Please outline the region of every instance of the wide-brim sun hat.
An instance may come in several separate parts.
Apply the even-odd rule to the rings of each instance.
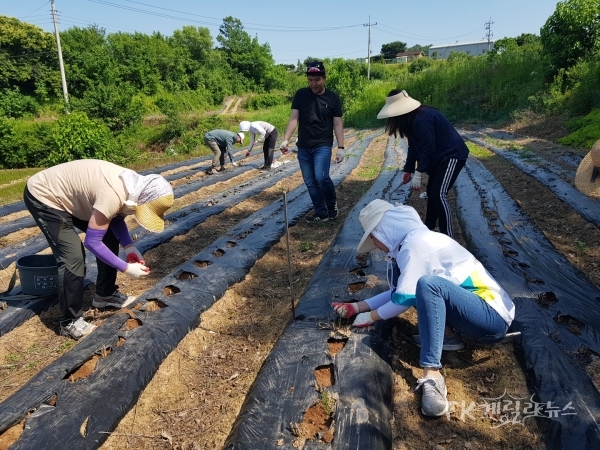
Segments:
[[[237,133],[240,138],[240,143],[243,143],[245,136],[243,132],[239,132]]]
[[[377,119],[383,119],[397,116],[409,113],[417,109],[421,104],[420,102],[410,97],[406,91],[402,90],[400,93],[386,97],[385,105],[380,111],[377,116]]]
[[[578,167],[575,177],[574,184],[578,190],[587,196],[594,198],[600,198],[600,139],[592,147],[592,148],[583,159]]]
[[[164,213],[174,204],[174,196],[169,194],[135,207],[135,217],[139,224],[149,231],[152,232],[161,232],[165,229],[164,218]]]
[[[249,121],[241,121],[239,125],[239,131],[242,132],[247,132],[250,130],[251,122]]]
[[[379,223],[383,217],[384,213],[392,209],[393,205],[386,201],[379,199],[375,199],[362,209],[359,215],[359,220],[364,230],[364,233],[357,248],[357,253],[360,254],[367,253],[377,248],[372,240],[369,236],[373,230]]]

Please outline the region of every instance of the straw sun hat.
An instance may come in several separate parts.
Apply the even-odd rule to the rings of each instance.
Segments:
[[[383,119],[397,116],[409,113],[418,108],[421,104],[420,102],[410,97],[406,91],[402,90],[400,93],[386,97],[385,105],[377,115],[377,119]]]
[[[386,201],[379,199],[375,199],[362,209],[359,215],[359,220],[364,230],[364,234],[358,246],[357,251],[358,254],[367,253],[376,249],[375,245],[369,235],[382,219],[385,212],[392,209],[393,205]]]
[[[593,146],[590,152],[584,157],[579,166],[576,173],[574,182],[577,189],[587,196],[594,198],[600,198],[600,139]]]
[[[174,204],[174,195],[173,190],[170,184],[165,178],[158,174],[142,175],[126,168],[119,176],[123,181],[128,194],[128,198],[125,204],[128,210],[133,212],[138,223],[150,232],[160,232],[164,230],[164,213]]]

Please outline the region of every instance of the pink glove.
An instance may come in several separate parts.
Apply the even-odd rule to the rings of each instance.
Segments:
[[[357,315],[352,325],[352,327],[361,328],[367,327],[373,324],[374,322],[371,318],[370,311],[368,312],[364,312]]]
[[[403,183],[401,184],[407,184],[411,179],[413,174],[406,172],[403,173],[403,177],[402,179]]]
[[[340,317],[344,318],[348,318],[359,314],[357,303],[335,302],[332,305],[334,310]]]
[[[139,263],[144,264],[144,261],[143,256],[139,251],[133,244],[129,244],[124,248],[126,255],[126,259],[128,263]]]

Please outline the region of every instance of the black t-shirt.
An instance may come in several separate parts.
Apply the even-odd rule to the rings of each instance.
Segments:
[[[320,95],[315,95],[309,87],[298,89],[293,99],[291,108],[299,110],[298,141],[297,146],[300,148],[314,148],[322,146],[327,146],[331,147],[333,144],[333,117],[342,117],[342,106],[339,97],[333,92],[326,89],[324,93]]]

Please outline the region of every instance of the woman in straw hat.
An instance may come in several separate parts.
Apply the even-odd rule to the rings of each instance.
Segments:
[[[461,137],[445,116],[435,108],[423,105],[411,97],[403,90],[392,90],[388,95],[384,106],[376,117],[380,119],[387,118],[386,132],[390,135],[405,137],[409,145],[407,158],[403,169],[404,173],[403,179],[404,185],[412,180],[412,188],[417,191],[421,189],[421,173],[426,173],[429,177],[427,188],[427,207],[425,224],[431,231],[439,224],[439,231],[451,237],[453,236],[451,213],[447,195],[465,164],[469,151]],[[418,164],[417,171],[414,164]]]
[[[592,147],[591,151],[584,157],[577,170],[575,177],[575,185],[577,189],[587,196],[598,199],[600,198],[600,140],[598,140]]]
[[[84,292],[85,260],[84,246],[97,257],[98,272],[95,295],[91,304],[95,307],[123,307],[135,299],[121,293],[115,283],[118,270],[133,278],[139,279],[149,275],[149,269],[145,264],[143,257],[133,243],[124,220],[126,215],[133,214],[140,225],[152,232],[161,232],[164,228],[164,212],[172,206],[174,199],[172,187],[162,176],[155,174],[145,176],[106,161],[88,159],[68,162],[38,172],[28,180],[24,193],[24,203],[45,236],[58,263],[58,293],[59,305],[64,318],[60,325],[60,333],[77,340],[92,332],[96,327],[82,319],[82,308]],[[119,244],[124,248],[127,261],[118,258]],[[86,233],[83,245],[78,235],[78,229]]]
[[[423,387],[422,414],[429,416],[440,416],[445,414],[449,407],[445,382],[440,372],[442,350],[457,350],[463,348],[461,334],[485,344],[492,344],[503,339],[514,317],[515,307],[509,296],[475,257],[455,241],[444,234],[431,231],[424,225],[415,209],[405,205],[394,206],[386,201],[377,199],[369,203],[360,213],[359,217],[364,233],[357,250],[359,254],[379,249],[389,255],[388,280],[391,289],[367,300],[355,303],[332,303],[334,310],[342,317],[355,317],[353,327],[366,327],[378,320],[384,320],[395,317],[412,306],[417,308],[419,335],[413,336],[421,347],[420,364],[423,369],[423,377],[419,379],[417,387]]]

